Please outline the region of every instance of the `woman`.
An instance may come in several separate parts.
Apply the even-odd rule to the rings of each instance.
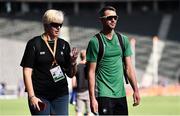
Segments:
[[[73,77],[76,71],[76,61],[78,54],[77,48],[73,48],[71,52],[70,48],[69,43],[62,39],[58,38],[63,22],[64,18],[63,12],[61,11],[51,9],[46,11],[42,19],[44,27],[44,31],[45,31],[42,35],[34,37],[34,38],[28,41],[21,63],[21,65],[23,68],[23,74],[26,90],[28,94],[28,98],[29,108],[32,115],[51,115],[49,114],[58,115],[68,115],[68,102],[69,98],[68,87],[66,76]]]

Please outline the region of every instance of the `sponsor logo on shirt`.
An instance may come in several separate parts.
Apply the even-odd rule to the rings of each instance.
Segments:
[[[45,51],[43,51],[39,53],[41,54],[39,55],[44,55],[45,53]]]

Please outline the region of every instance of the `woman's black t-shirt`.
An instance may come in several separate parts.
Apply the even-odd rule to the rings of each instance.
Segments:
[[[43,97],[47,99],[53,99],[64,95],[68,95],[68,86],[67,79],[65,78],[57,82],[54,82],[53,78],[50,73],[50,69],[52,65],[53,59],[53,57],[51,53],[43,39],[42,40],[41,36],[37,36],[30,40],[28,42],[26,46],[25,52],[20,65],[23,67],[28,67],[33,69],[32,76],[32,81],[35,94],[35,95]],[[71,70],[70,53],[70,47],[68,43],[64,40],[59,38],[57,41],[56,55],[55,56],[58,63],[63,71],[64,74],[66,75],[70,75]],[[52,43],[53,42],[49,43],[52,48],[53,48],[54,44],[54,42]]]

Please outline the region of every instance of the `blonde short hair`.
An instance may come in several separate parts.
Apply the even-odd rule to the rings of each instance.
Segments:
[[[64,13],[62,11],[58,10],[50,9],[51,10],[47,10],[44,14],[42,20],[43,24],[49,24],[53,22],[54,23],[61,23],[62,24],[64,20]]]

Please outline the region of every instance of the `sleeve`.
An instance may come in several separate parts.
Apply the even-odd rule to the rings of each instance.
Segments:
[[[65,49],[66,47],[65,52],[65,63],[64,67],[65,65],[64,70],[67,75],[67,76],[71,75],[71,59],[70,54],[71,50],[70,46],[68,42],[65,42],[65,47],[66,45]]]
[[[132,51],[130,42],[127,36],[123,35],[122,38],[123,38],[124,48],[125,48],[124,55],[127,57],[132,55]]]
[[[33,41],[31,40],[29,41],[28,42],[26,46],[24,54],[20,64],[20,66],[25,67],[33,68],[34,67],[35,57],[35,46],[33,45]]]
[[[92,37],[90,41],[89,41],[86,53],[86,60],[89,62],[96,62],[97,60],[97,58],[99,50],[98,47],[99,49],[98,41],[94,36],[93,39]]]

